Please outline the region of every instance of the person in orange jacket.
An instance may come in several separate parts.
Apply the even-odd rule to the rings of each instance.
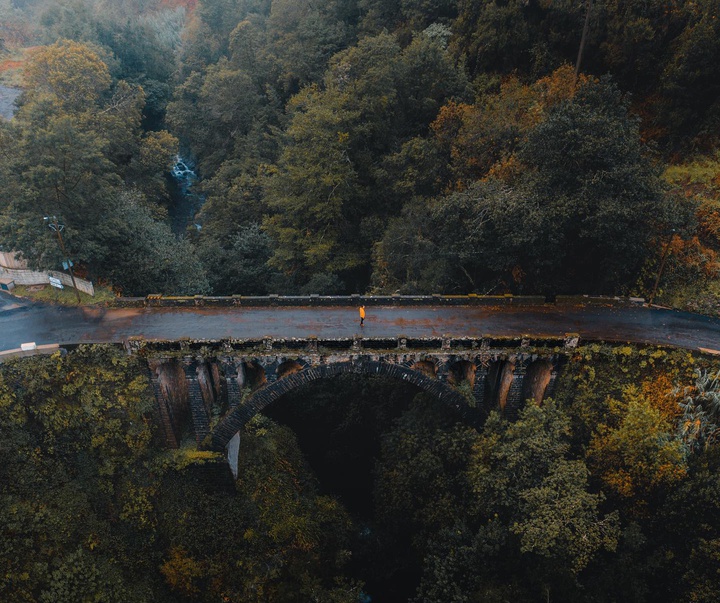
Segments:
[[[363,326],[365,317],[365,307],[364,305],[359,307],[360,325],[361,326]]]

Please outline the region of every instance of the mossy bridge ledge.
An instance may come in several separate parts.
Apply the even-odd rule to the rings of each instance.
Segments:
[[[226,452],[231,469],[237,476],[239,437],[244,425],[269,405],[287,393],[313,381],[331,378],[344,374],[357,374],[401,380],[429,393],[456,411],[463,420],[479,426],[493,408],[513,417],[528,399],[539,403],[553,392],[555,381],[565,355],[578,344],[578,336],[569,333],[564,339],[496,338],[398,338],[274,339],[207,341],[149,341],[134,337],[125,343],[128,351],[146,358],[156,399],[156,413],[164,444],[169,448],[178,448],[184,438],[192,438],[199,449]]]

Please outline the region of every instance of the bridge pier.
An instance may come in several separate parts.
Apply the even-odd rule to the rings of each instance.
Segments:
[[[509,382],[507,394],[503,407],[503,413],[508,419],[512,420],[516,419],[525,401],[523,397],[523,384],[525,379],[527,366],[525,360],[521,357],[516,357],[506,365],[510,374],[507,378]]]
[[[496,372],[492,385],[494,385],[494,395],[490,401],[490,405],[504,412],[505,410],[511,386],[513,382],[514,364],[514,357],[503,359],[497,359],[495,368]]]
[[[150,361],[149,365],[151,380],[157,403],[156,410],[161,428],[162,438],[167,448],[178,448],[182,437],[182,432],[189,413],[188,396],[188,386],[183,369],[175,359],[156,359]]]
[[[198,362],[191,358],[183,358],[183,365],[188,391],[188,401],[196,443],[200,445],[210,432],[210,411],[215,400],[208,388],[209,375],[206,363]],[[202,388],[202,382],[207,386]]]
[[[239,473],[239,449],[241,436],[239,430],[230,440],[227,446],[227,460],[234,479],[237,480]]]
[[[435,368],[435,376],[437,380],[444,383],[448,381],[450,370],[449,363],[447,361],[436,363]]]
[[[223,371],[225,379],[225,391],[229,408],[235,408],[240,402],[243,390],[247,387],[247,377],[244,363],[231,357],[226,356],[219,359],[219,365]]]
[[[150,367],[150,378],[156,402],[156,409],[158,417],[158,421],[162,434],[162,438],[165,444],[169,448],[177,448],[179,445],[179,439],[175,427],[176,422],[174,409],[169,400],[169,397],[163,389],[159,376],[158,369],[151,364]]]
[[[556,381],[558,374],[557,368],[553,365],[553,367],[550,373],[549,380],[545,392],[545,397],[554,397],[555,393],[556,385]]]
[[[482,359],[476,364],[474,384],[472,393],[478,408],[485,410],[486,403],[485,396],[486,398],[486,393],[488,374],[488,366]]]

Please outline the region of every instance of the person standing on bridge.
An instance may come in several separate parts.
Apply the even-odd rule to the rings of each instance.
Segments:
[[[363,305],[359,307],[360,325],[360,326],[364,326],[365,312],[365,306]]]

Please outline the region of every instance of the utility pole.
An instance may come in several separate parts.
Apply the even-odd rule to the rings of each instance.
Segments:
[[[575,68],[575,81],[576,83],[579,75],[581,62],[588,31],[589,27],[590,16],[592,7],[593,0],[586,0],[586,12],[582,34]]]
[[[78,304],[82,304],[72,268],[72,264],[66,250],[62,236],[62,230],[64,229],[64,225],[60,224],[58,218],[55,216],[46,216],[44,219],[50,229],[56,233],[61,250],[66,262],[73,286],[77,298]]]

